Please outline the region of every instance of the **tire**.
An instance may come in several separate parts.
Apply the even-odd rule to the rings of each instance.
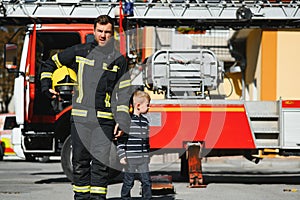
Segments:
[[[4,156],[4,149],[2,143],[0,143],[0,161],[2,161]]]
[[[63,171],[67,177],[72,183],[73,179],[73,175],[72,156],[72,147],[71,136],[68,136],[65,141],[62,147],[61,156],[61,163]],[[110,160],[110,166],[114,166],[111,168],[109,168],[109,179],[111,179],[117,176],[121,173],[122,169],[121,165],[118,158],[115,145],[112,145],[111,149]]]
[[[34,155],[26,153],[25,156],[25,160],[31,162],[32,162],[36,161],[36,157]]]
[[[72,183],[73,180],[73,176],[72,171],[73,173],[72,162],[72,148],[71,135],[69,135],[65,140],[63,146],[62,145],[61,158],[61,164],[63,171],[67,177]]]

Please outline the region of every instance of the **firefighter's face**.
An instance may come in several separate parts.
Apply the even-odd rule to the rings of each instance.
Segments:
[[[96,27],[94,31],[95,40],[97,41],[99,46],[105,46],[112,37],[113,35],[112,25],[109,23],[105,25],[97,23]]]

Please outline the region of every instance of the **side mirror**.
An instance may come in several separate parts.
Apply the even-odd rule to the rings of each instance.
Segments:
[[[4,45],[4,65],[6,69],[10,72],[15,72],[17,69],[18,68],[17,63],[17,45],[12,43],[9,43]]]

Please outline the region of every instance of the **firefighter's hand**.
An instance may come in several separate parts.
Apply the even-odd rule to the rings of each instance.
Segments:
[[[115,140],[121,136],[122,136],[124,132],[122,131],[124,130],[119,129],[119,125],[118,122],[115,126],[114,131],[114,138]]]
[[[126,165],[127,164],[126,159],[125,157],[124,157],[120,159],[120,164]]]
[[[49,91],[45,91],[45,94],[48,98],[53,99],[55,99],[58,95],[59,97],[59,93],[52,89],[47,90]]]

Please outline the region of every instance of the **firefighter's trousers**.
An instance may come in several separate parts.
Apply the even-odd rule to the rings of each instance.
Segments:
[[[112,125],[99,125],[99,123],[86,123],[72,122],[71,125],[72,149],[73,157],[72,156],[73,172],[73,182],[74,200],[99,200],[106,199],[108,180],[109,156],[112,143],[113,127]]]

